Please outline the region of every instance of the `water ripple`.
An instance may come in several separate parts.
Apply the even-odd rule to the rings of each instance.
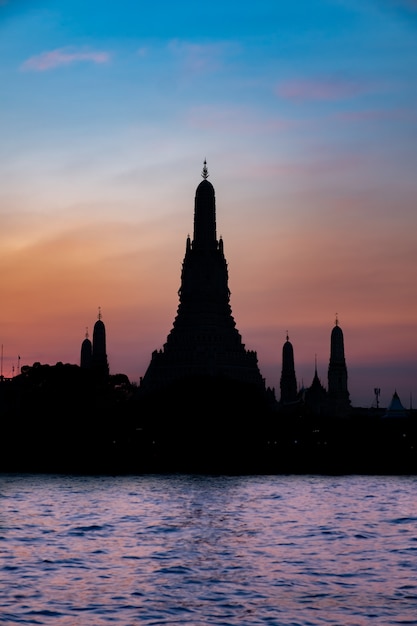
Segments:
[[[167,476],[106,477],[1,475],[0,480],[1,503],[0,570],[0,623],[63,626],[105,626],[113,622],[119,626],[176,624],[198,626],[317,626],[341,624],[349,626],[416,624],[417,604],[417,511],[415,501],[416,477],[359,477],[281,476],[277,477]]]

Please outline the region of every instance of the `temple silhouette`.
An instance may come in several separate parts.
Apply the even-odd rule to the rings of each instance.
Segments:
[[[178,310],[173,326],[162,349],[154,351],[148,368],[140,384],[142,392],[158,391],[186,379],[221,379],[254,386],[265,393],[265,382],[259,370],[256,352],[245,348],[232,315],[228,282],[228,271],[222,238],[216,239],[216,204],[214,187],[208,180],[207,164],[205,160],[202,175],[203,179],[197,188],[195,195],[193,240],[188,235],[182,268]]]
[[[220,414],[251,406],[255,402],[270,413],[293,414],[302,411],[314,415],[337,417],[348,417],[352,412],[349,391],[343,332],[337,315],[330,336],[330,355],[327,374],[327,388],[319,379],[316,358],[312,383],[307,387],[297,381],[294,351],[288,332],[282,348],[282,363],[278,397],[275,388],[267,387],[260,371],[256,351],[246,349],[232,314],[227,264],[222,237],[217,238],[215,190],[210,181],[207,164],[204,160],[201,183],[195,188],[193,238],[187,237],[178,293],[179,303],[173,325],[162,348],[154,350],[145,373],[141,378],[137,395],[140,400],[140,411],[153,415],[176,410],[182,415],[196,411]],[[106,333],[100,308],[91,343],[87,332],[81,346],[81,367],[92,370],[103,377],[110,375],[106,351]]]

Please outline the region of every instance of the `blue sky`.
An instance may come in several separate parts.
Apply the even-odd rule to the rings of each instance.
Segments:
[[[344,332],[353,401],[366,403],[378,385],[388,400],[395,387],[404,395],[417,394],[416,200],[417,2],[410,0],[312,0],[294,3],[261,0],[255,3],[221,2],[101,2],[0,0],[0,76],[3,87],[0,102],[0,233],[6,306],[0,318],[0,328],[10,368],[20,351],[28,362],[76,361],[85,326],[92,326],[99,305],[107,326],[110,367],[137,380],[146,367],[152,350],[162,346],[174,320],[185,239],[192,228],[193,198],[205,157],[216,193],[218,233],[223,236],[229,267],[233,314],[247,347],[258,351],[260,367],[271,386],[279,385],[281,347],[288,329],[294,346],[298,379],[306,384],[312,379],[316,353],[322,380],[326,380],[330,332],[337,312]]]

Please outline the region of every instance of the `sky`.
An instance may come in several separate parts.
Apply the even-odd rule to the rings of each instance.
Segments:
[[[195,190],[200,181],[204,158],[216,193],[218,235],[223,237],[234,319],[247,349],[257,351],[260,371],[279,398],[282,351],[287,332],[294,349],[297,384],[310,386],[316,361],[319,378],[326,387],[331,332],[337,317],[344,334],[349,391],[354,406],[372,406],[375,386],[381,389],[380,404],[387,405],[396,389],[405,407],[417,402],[417,0],[258,0],[255,4],[230,0],[159,2],[88,0],[0,0],[0,341],[3,349],[2,374],[13,377],[24,363],[79,363],[81,344],[87,331],[91,337],[99,306],[106,329],[110,372],[127,374],[133,383],[143,377],[154,349],[161,349],[174,322],[187,235],[192,233]]]

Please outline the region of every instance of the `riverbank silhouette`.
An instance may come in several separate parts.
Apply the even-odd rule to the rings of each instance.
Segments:
[[[403,416],[387,417],[385,409],[352,408],[348,416],[341,417],[317,413],[303,401],[282,407],[269,396],[261,393],[257,386],[215,377],[191,377],[152,394],[144,394],[122,374],[102,377],[75,365],[58,363],[54,366],[37,364],[26,366],[18,377],[0,382],[1,446],[0,470],[4,472],[127,473],[189,472],[238,474],[245,473],[417,473],[417,411],[406,411]]]

